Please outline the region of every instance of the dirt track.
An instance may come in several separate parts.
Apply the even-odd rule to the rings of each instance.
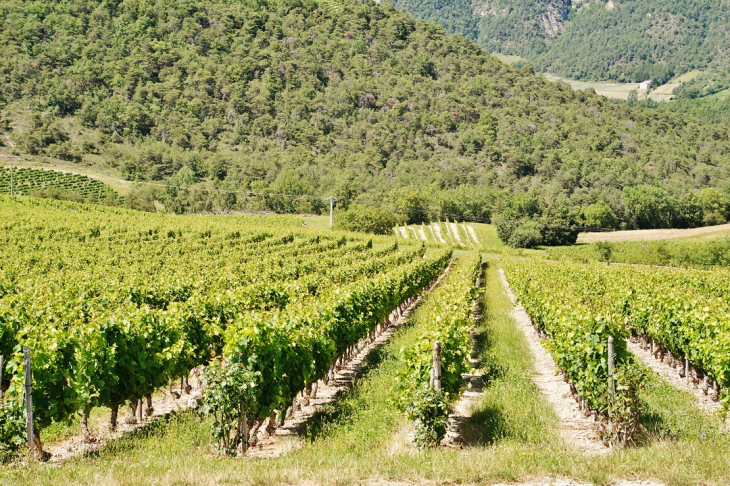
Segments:
[[[580,233],[578,239],[578,243],[591,243],[599,241],[609,241],[613,242],[624,241],[645,241],[682,238],[699,237],[713,237],[726,236],[730,235],[730,224],[688,229],[667,229],[637,230],[595,233]]]

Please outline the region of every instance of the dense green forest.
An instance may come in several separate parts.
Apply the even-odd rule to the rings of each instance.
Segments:
[[[730,4],[724,0],[537,0],[476,0],[471,4],[460,2],[425,2],[421,0],[394,0],[395,4],[416,16],[443,24],[447,30],[467,35],[489,51],[522,56],[538,70],[577,79],[635,82],[652,79],[661,84],[678,74],[709,67],[723,67],[730,64],[730,37],[726,34],[730,20]],[[468,22],[469,13],[476,20],[478,32],[474,35],[474,29],[462,29]],[[463,12],[454,11],[462,5]]]
[[[0,4],[2,143],[0,150],[22,157],[44,157],[101,165],[129,179],[169,183],[126,198],[128,203],[153,209],[153,197],[175,212],[254,207],[284,212],[321,212],[328,209],[328,201],[307,196],[334,196],[342,200],[399,210],[404,218],[415,221],[441,215],[461,219],[539,220],[543,224],[572,225],[586,223],[585,209],[602,201],[624,226],[700,225],[705,217],[693,191],[712,186],[724,192],[730,185],[730,141],[726,127],[704,125],[675,114],[613,103],[590,92],[575,92],[566,84],[552,84],[529,68],[508,67],[465,38],[447,35],[441,27],[417,21],[387,4],[327,1],[71,0],[64,2],[15,1]],[[673,217],[647,221],[634,215],[632,193],[649,204],[672,202]]]

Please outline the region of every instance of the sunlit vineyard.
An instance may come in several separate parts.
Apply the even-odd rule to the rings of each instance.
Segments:
[[[608,242],[562,247],[550,248],[548,254],[550,258],[561,258],[566,257],[585,262],[593,260],[642,265],[689,267],[709,268],[714,267],[730,267],[730,240],[726,236],[716,238],[663,240],[655,241],[642,241]]]
[[[730,308],[728,301],[730,274],[726,269],[698,270],[572,262],[567,260],[555,261],[534,256],[530,258],[510,257],[503,258],[503,266],[513,288],[538,328],[550,338],[549,346],[557,363],[569,379],[578,397],[604,418],[610,418],[612,407],[609,385],[607,342],[610,335],[616,344],[617,369],[613,379],[619,389],[631,394],[638,393],[639,382],[631,370],[634,358],[626,350],[626,339],[632,336],[652,343],[654,354],[673,367],[689,374],[685,377],[727,408],[730,383]]]
[[[55,191],[67,197],[74,197],[81,201],[106,202],[121,202],[121,197],[110,187],[99,180],[82,175],[58,171],[26,168],[12,168],[12,192],[16,195],[39,195],[46,191]],[[0,194],[11,194],[11,168],[0,168]]]
[[[0,262],[0,354],[6,356],[2,384],[7,400],[22,400],[23,374],[20,347],[29,345],[33,358],[35,423],[38,431],[96,407],[109,407],[113,426],[120,406],[142,398],[190,373],[192,369],[222,357],[249,370],[256,390],[247,402],[247,415],[266,418],[274,411],[284,412],[297,393],[328,374],[336,361],[387,319],[395,309],[435,279],[449,263],[451,250],[427,250],[422,246],[384,237],[368,238],[333,232],[320,233],[304,229],[297,217],[252,216],[207,217],[140,214],[123,210],[23,198],[0,200],[3,251]]]

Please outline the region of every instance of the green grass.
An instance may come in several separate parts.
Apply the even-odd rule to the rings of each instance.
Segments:
[[[568,477],[597,484],[607,484],[618,479],[656,479],[670,486],[710,484],[730,485],[730,442],[718,419],[697,409],[690,394],[677,390],[653,376],[643,394],[646,404],[645,433],[636,447],[617,451],[602,457],[587,457],[564,443],[558,434],[559,421],[530,378],[533,362],[523,336],[515,327],[511,317],[512,307],[497,278],[497,256],[488,255],[482,320],[475,326],[476,356],[487,377],[485,391],[465,427],[465,449],[416,452],[406,441],[410,425],[397,406],[396,377],[401,367],[399,350],[416,339],[424,312],[417,310],[411,325],[402,327],[385,347],[368,357],[369,369],[352,391],[326,409],[297,442],[293,451],[277,459],[234,459],[215,456],[209,446],[208,423],[190,412],[113,443],[111,447],[95,456],[76,459],[62,466],[37,464],[0,473],[0,484],[33,484],[132,485],[287,484],[306,483],[348,485],[370,480],[487,484],[550,477]]]

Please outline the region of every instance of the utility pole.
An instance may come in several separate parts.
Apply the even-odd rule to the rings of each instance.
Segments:
[[[335,198],[333,197],[329,197],[327,198],[330,202],[330,215],[329,224],[330,230],[333,226],[333,209]]]
[[[10,171],[10,181],[11,197],[14,196],[13,173],[13,165],[11,162]]]

